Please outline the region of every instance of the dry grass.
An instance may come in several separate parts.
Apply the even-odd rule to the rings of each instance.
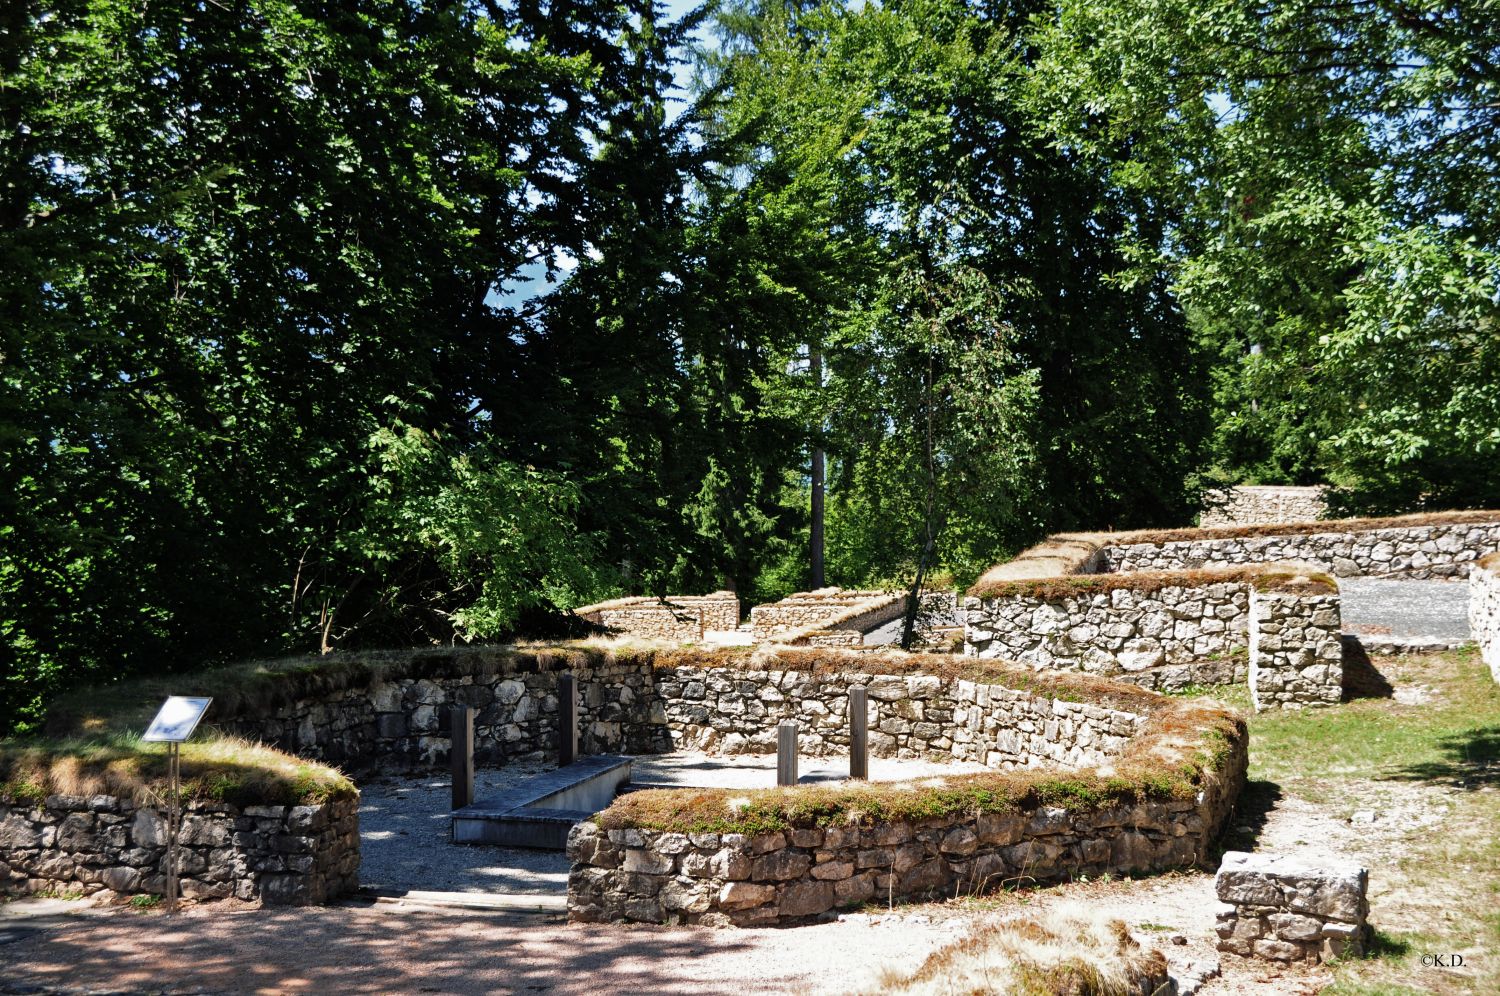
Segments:
[[[937,950],[913,973],[883,971],[879,978],[880,991],[891,996],[950,996],[958,993],[979,996],[1124,996],[1154,991],[1168,981],[1167,963],[1159,951],[1145,951],[1133,940],[1125,923],[1096,915],[1079,908],[1056,910],[1026,918],[977,924],[968,935]]]
[[[1116,533],[1066,534],[1053,538],[1115,546],[1138,544],[1158,544],[1202,540],[1314,534],[1337,532],[1359,532],[1396,528],[1457,524],[1478,524],[1500,523],[1500,510],[1468,510],[1422,513],[1390,517],[1317,520],[1312,522],[1158,530],[1145,530]]]
[[[1288,564],[1274,564],[1239,567],[1165,571],[1148,571],[1102,574],[1084,574],[1023,580],[982,580],[969,591],[970,596],[982,598],[1024,597],[1052,601],[1117,590],[1150,593],[1171,587],[1196,588],[1225,583],[1248,584],[1260,591],[1286,591],[1308,594],[1332,594],[1338,591],[1337,582],[1332,576],[1313,567]]]
[[[37,805],[51,795],[91,796],[106,795],[131,799],[140,805],[163,800],[167,784],[166,745],[142,743],[137,736],[120,735],[95,739],[0,744],[0,798]],[[245,805],[256,804],[313,804],[355,794],[355,787],[339,770],[233,737],[209,736],[184,743],[181,752],[182,789],[186,798]]]

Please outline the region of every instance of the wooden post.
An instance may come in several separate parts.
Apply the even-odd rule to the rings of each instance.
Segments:
[[[179,910],[180,884],[178,876],[178,841],[181,823],[180,778],[180,743],[171,740],[168,745],[169,795],[165,888],[167,913],[175,913]]]
[[[578,693],[576,677],[568,672],[558,676],[559,722],[559,766],[566,766],[574,762],[578,756]]]
[[[450,755],[452,774],[452,808],[456,810],[469,806],[474,802],[474,725],[475,711],[471,706],[452,706],[450,713]]]
[[[789,786],[796,785],[798,781],[798,758],[797,754],[798,724],[794,721],[781,721],[778,727],[778,743],[777,782],[778,786]]]
[[[851,687],[849,693],[850,755],[850,779],[868,779],[868,689],[864,686]]]

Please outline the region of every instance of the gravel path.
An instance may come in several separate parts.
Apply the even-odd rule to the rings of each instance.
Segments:
[[[570,864],[561,852],[482,845],[451,844],[451,781],[447,775],[393,775],[362,781],[360,814],[362,859],[360,879],[362,886],[395,891],[417,890],[480,893],[564,893]],[[749,755],[726,757],[684,752],[670,755],[638,757],[633,765],[633,781],[644,784],[736,788],[774,787],[776,757]],[[871,781],[891,781],[985,770],[979,765],[871,758]],[[501,768],[476,771],[476,797],[479,802],[553,766],[536,763],[519,763]],[[848,776],[847,757],[802,758],[800,783],[841,781]]]
[[[1468,603],[1468,584],[1462,581],[1390,580],[1367,578],[1340,578],[1343,631],[1358,634],[1441,638],[1462,640],[1470,637],[1467,615]]]
[[[451,843],[451,780],[447,775],[407,776],[384,777],[361,782],[360,824],[362,861],[359,876],[362,885],[381,889],[446,891],[480,893],[557,893],[565,891],[569,864],[562,852],[482,845],[455,845]],[[476,796],[480,799],[554,766],[522,762],[501,768],[476,771]]]
[[[33,992],[186,993],[538,993],[590,996],[611,992],[744,996],[748,994],[874,992],[873,965],[909,970],[954,934],[954,927],[924,916],[865,918],[792,930],[569,926],[545,919],[479,914],[389,912],[358,906],[237,911],[216,904],[189,909],[171,918],[162,913],[137,913],[119,907],[69,918],[69,924],[0,947],[0,994]]]

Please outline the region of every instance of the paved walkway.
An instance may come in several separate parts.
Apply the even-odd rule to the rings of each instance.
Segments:
[[[555,893],[565,891],[569,864],[562,852],[482,845],[456,845],[451,842],[451,779],[446,774],[392,776],[361,781],[360,829],[362,862],[359,875],[362,887],[399,891],[416,890],[480,893]],[[519,761],[501,768],[476,771],[476,797],[483,799],[553,766]]]
[[[1422,637],[1457,640],[1471,638],[1467,617],[1469,584],[1463,581],[1400,580],[1365,578],[1340,579],[1342,621],[1344,632],[1375,636]]]

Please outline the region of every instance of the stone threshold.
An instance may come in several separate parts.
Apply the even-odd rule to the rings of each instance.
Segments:
[[[571,764],[533,777],[490,800],[480,801],[452,812],[452,839],[455,844],[483,844],[563,850],[571,827],[610,805],[621,787],[631,781],[631,758],[618,755],[595,755],[578,759]]]

